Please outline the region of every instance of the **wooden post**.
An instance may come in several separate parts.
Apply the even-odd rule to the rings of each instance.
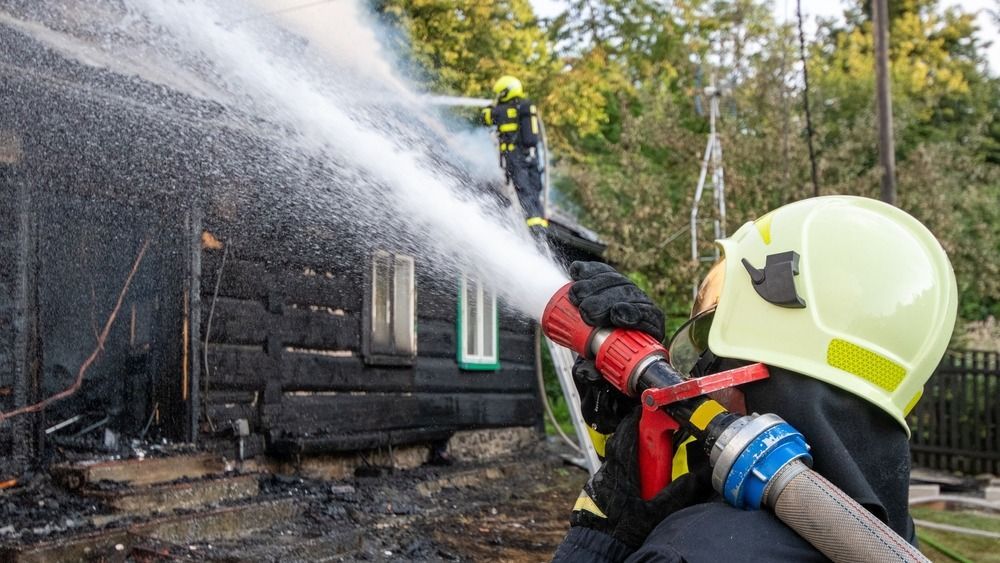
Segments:
[[[183,236],[185,248],[185,270],[186,278],[183,285],[186,314],[184,335],[187,340],[184,344],[187,382],[186,411],[186,419],[184,423],[185,439],[192,443],[198,442],[202,403],[201,388],[202,347],[201,336],[201,269],[202,250],[201,246],[202,216],[200,202],[196,200],[186,214],[185,229]]]
[[[896,205],[895,163],[890,84],[888,62],[888,17],[887,0],[872,0],[872,11],[875,57],[876,75],[876,93],[880,160],[883,173],[881,185],[881,199],[885,202]]]

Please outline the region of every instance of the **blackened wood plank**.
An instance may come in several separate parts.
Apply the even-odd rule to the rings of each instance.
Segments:
[[[205,376],[207,387],[211,390],[262,390],[268,378],[281,378],[278,361],[265,353],[262,346],[235,346],[212,343],[208,348],[208,364],[211,369],[206,371]]]
[[[258,396],[257,392],[251,391],[223,391],[213,390],[206,394],[206,401],[211,404],[231,404],[244,403],[249,404],[253,403],[257,400]]]
[[[259,429],[259,419],[258,421],[259,409],[257,406],[246,403],[230,403],[228,404],[210,404],[206,405],[206,409],[215,427],[226,427],[231,422],[240,419],[244,419],[249,422],[251,430]]]
[[[270,453],[274,455],[285,456],[299,454],[316,454],[369,449],[418,443],[423,443],[446,440],[456,431],[454,427],[427,426],[429,427],[411,428],[387,431],[371,431],[354,433],[317,436],[297,436],[281,433],[272,435]]]
[[[418,318],[417,333],[417,349],[420,356],[444,358],[455,358],[457,354],[456,333],[456,325],[454,320],[447,321]]]
[[[502,362],[500,372],[461,371],[453,357],[440,358],[418,357],[413,366],[395,368],[366,366],[359,356],[339,357],[319,354],[286,352],[278,360],[266,354],[261,347],[213,345],[209,347],[210,390],[261,390],[269,379],[280,379],[283,391],[408,391],[526,392],[535,389],[536,381],[533,364]]]
[[[401,394],[339,394],[315,395],[285,395],[279,404],[263,406],[262,425],[271,432],[280,431],[296,435],[318,435],[407,428],[458,418],[458,405],[453,397],[436,394],[408,395]]]
[[[534,342],[534,334],[519,334],[501,330],[499,350],[501,362],[510,361],[518,362],[528,364],[533,364],[535,351]]]
[[[439,394],[433,393],[405,394],[377,394],[286,395],[280,403],[263,407],[262,424],[273,436],[316,436],[344,434],[379,430],[386,431],[433,425],[461,428],[514,426],[529,426],[535,423],[539,413],[537,396],[533,394]]]
[[[439,288],[428,288],[418,284],[416,308],[418,317],[422,319],[434,320],[454,323],[457,318],[457,287],[452,291],[446,291]]]
[[[283,390],[379,391],[446,392],[464,391],[477,392],[524,392],[534,389],[536,380],[533,365],[513,363],[502,364],[499,372],[481,372],[461,370],[453,358],[436,358],[418,357],[413,368],[364,367],[360,358],[337,358],[318,355],[298,354],[288,354],[284,356]]]
[[[332,313],[326,309],[315,310],[285,307],[282,314],[269,312],[262,302],[221,297],[216,300],[210,335],[210,342],[229,344],[246,344],[257,345],[266,343],[271,339],[281,345],[332,350],[357,350],[360,345],[360,315],[340,312]],[[207,312],[204,313],[202,331],[207,330]]]
[[[219,291],[220,296],[251,300],[265,301],[279,294],[285,303],[322,306],[349,311],[360,311],[363,292],[363,277],[354,271],[328,271],[320,269],[310,269],[308,275],[304,266],[285,269],[237,258],[230,255],[226,260]],[[221,263],[221,251],[204,251],[203,255],[202,274],[202,286],[206,303],[210,303]]]
[[[500,330],[523,334],[533,334],[535,329],[535,322],[501,304],[499,308],[499,317],[498,322]]]

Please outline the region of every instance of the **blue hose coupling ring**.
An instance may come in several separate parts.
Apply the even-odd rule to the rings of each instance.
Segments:
[[[792,460],[800,459],[809,466],[813,462],[804,436],[776,415],[767,414],[762,416],[755,416],[741,425],[738,431],[725,442],[713,476],[713,482],[723,481],[721,493],[728,503],[738,508],[752,510],[760,509],[769,481]]]

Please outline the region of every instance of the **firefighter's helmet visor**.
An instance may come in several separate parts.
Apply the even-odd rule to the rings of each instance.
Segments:
[[[679,328],[670,341],[668,349],[670,363],[677,371],[684,375],[689,375],[707,348],[709,332],[714,318],[715,308],[703,312],[692,318]]]

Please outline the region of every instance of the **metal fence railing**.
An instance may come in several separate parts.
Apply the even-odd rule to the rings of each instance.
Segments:
[[[974,351],[949,351],[925,387],[923,396],[908,418],[912,433],[911,448],[914,466],[974,475],[984,473],[1000,474],[1000,355],[996,352]]]

